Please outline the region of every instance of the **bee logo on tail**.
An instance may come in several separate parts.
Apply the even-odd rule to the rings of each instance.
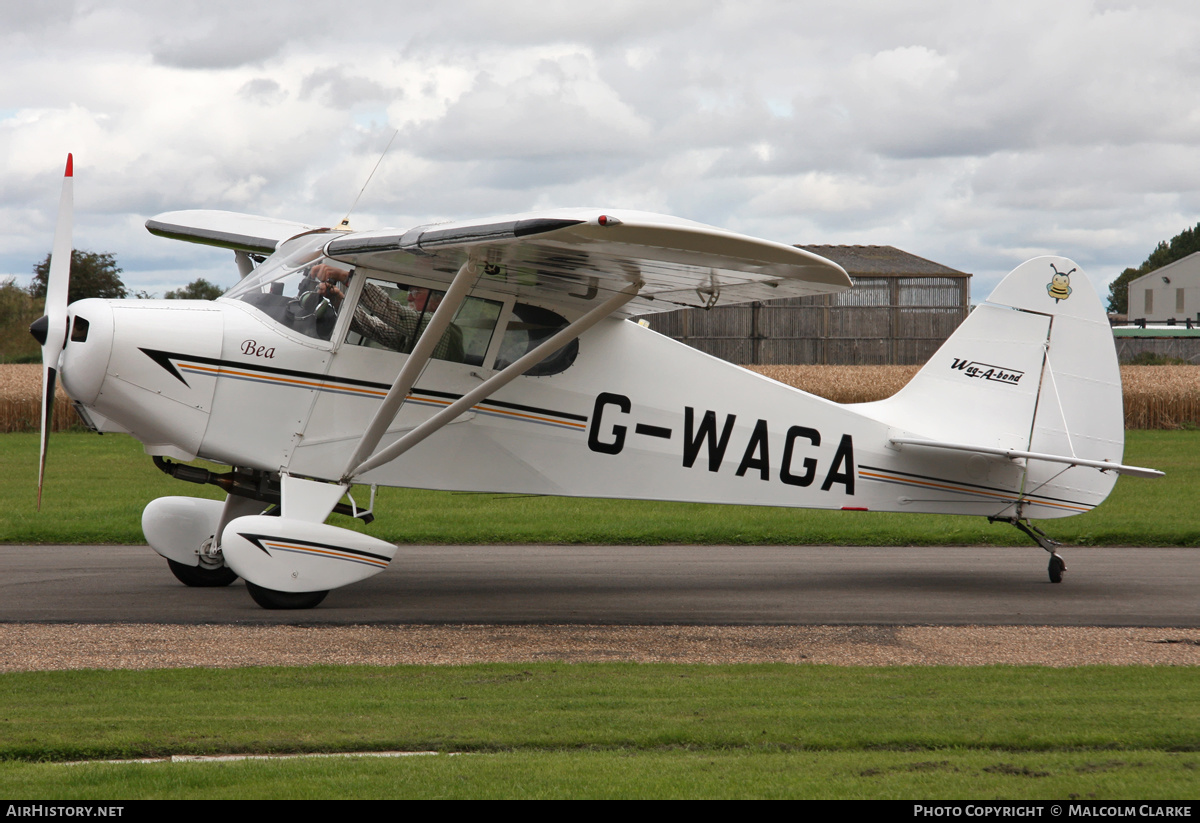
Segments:
[[[1052,262],[1051,267],[1054,271],[1052,279],[1046,286],[1049,295],[1055,299],[1056,304],[1060,301],[1068,298],[1072,291],[1069,278],[1077,269],[1073,268],[1069,271],[1065,273],[1060,273]]]

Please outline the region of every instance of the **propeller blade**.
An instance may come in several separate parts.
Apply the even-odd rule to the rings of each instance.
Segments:
[[[41,417],[41,433],[37,501],[37,510],[40,512],[49,434],[51,429],[57,373],[56,369],[43,362],[43,391]]]
[[[45,315],[31,326],[31,332],[42,343],[43,387],[41,422],[41,443],[39,467],[37,506],[39,512],[44,481],[46,456],[52,420],[54,399],[59,361],[66,339],[67,312],[72,246],[73,212],[73,156],[68,153],[47,283]]]

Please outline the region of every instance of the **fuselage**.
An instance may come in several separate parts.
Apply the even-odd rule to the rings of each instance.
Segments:
[[[693,350],[626,319],[607,319],[580,337],[575,355],[550,374],[520,377],[399,458],[357,478],[357,482],[438,489],[807,507],[993,515],[1003,513],[1020,497],[1025,473],[1021,465],[999,457],[895,449],[887,444],[898,428],[875,415],[821,399]],[[232,465],[328,480],[339,479],[360,436],[408,355],[350,342],[352,290],[327,339],[298,332],[252,303],[232,297],[203,301],[80,301],[71,307],[72,330],[86,322],[86,334],[73,334],[61,361],[64,385],[100,430],[130,432],[149,453],[182,459],[203,458]],[[500,304],[475,363],[431,359],[381,444],[385,446],[494,373],[508,357],[501,338],[513,326],[515,299],[479,290],[473,296]],[[1095,494],[1055,495],[1027,498],[1042,518],[1077,513],[1098,504]],[[937,436],[916,426],[905,433]],[[384,280],[395,275],[360,272]]]

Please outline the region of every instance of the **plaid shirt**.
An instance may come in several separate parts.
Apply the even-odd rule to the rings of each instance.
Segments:
[[[433,311],[418,312],[391,299],[383,289],[372,283],[367,283],[352,318],[351,330],[402,353],[410,353],[419,337],[433,317]],[[437,359],[460,362],[464,360],[463,338],[461,329],[452,322],[434,349],[432,356]]]

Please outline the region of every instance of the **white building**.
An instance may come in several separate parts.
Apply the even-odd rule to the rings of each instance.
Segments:
[[[1200,251],[1129,282],[1128,287],[1128,317],[1131,323],[1141,318],[1151,322],[1164,322],[1173,319],[1181,323],[1188,318],[1200,321]]]

